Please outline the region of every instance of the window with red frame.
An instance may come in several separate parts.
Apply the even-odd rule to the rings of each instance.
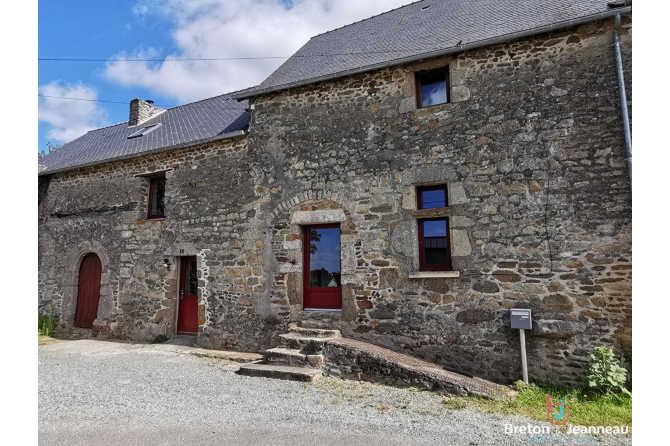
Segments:
[[[163,176],[149,178],[150,180],[148,210],[147,219],[153,219],[164,218],[165,214],[164,210],[165,194],[165,177]]]
[[[451,271],[452,267],[449,234],[449,222],[447,217],[418,219],[419,249],[419,262],[421,271]],[[446,185],[417,187],[417,207],[419,210],[426,209],[447,208],[448,204],[448,194]]]

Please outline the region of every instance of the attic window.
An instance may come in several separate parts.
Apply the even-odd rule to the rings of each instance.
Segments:
[[[449,102],[448,91],[448,67],[416,73],[416,85],[417,107],[422,108]]]
[[[138,137],[143,136],[161,127],[163,123],[158,123],[156,124],[155,124],[144,127],[141,129],[128,136],[127,138],[130,139]]]

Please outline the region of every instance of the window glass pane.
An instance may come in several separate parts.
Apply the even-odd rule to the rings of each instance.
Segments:
[[[422,107],[425,107],[445,103],[447,102],[447,90],[446,80],[429,83],[422,83],[421,88],[421,103]]]
[[[151,215],[156,216],[160,216],[164,215],[164,208],[165,186],[165,179],[155,180],[152,183],[151,211]]]
[[[184,281],[184,295],[197,295],[198,282],[197,273],[197,260],[188,260],[185,266]]]
[[[309,287],[340,287],[340,228],[315,228],[310,230],[310,260]]]
[[[421,191],[422,209],[426,209],[439,208],[446,207],[446,189],[439,189],[437,190],[427,190]]]
[[[449,263],[448,260],[449,256],[447,238],[447,220],[431,220],[429,221],[423,221],[424,260],[424,264],[429,265],[445,265]]]

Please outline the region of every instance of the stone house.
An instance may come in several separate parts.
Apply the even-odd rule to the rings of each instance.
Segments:
[[[630,2],[534,0],[507,2],[425,0],[316,36],[257,87],[164,110],[138,98],[130,103],[130,121],[94,130],[39,160],[39,308],[58,316],[60,336],[93,336],[148,341],[157,335],[194,334],[202,347],[256,351],[274,347],[291,322],[321,318],[344,335],[421,358],[451,370],[504,383],[519,379],[519,334],[510,328],[510,308],[531,308],[535,324],[527,340],[531,380],[569,383],[579,380],[590,349],[606,343],[629,361],[631,353],[631,196],[613,42],[616,14],[623,16],[619,30],[627,92],[630,98],[632,20]]]

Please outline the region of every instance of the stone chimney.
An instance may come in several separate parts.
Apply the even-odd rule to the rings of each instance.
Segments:
[[[130,103],[130,112],[128,124],[130,126],[134,126],[139,124],[149,119],[155,115],[165,110],[154,106],[153,105],[153,101],[149,100],[134,99]]]

